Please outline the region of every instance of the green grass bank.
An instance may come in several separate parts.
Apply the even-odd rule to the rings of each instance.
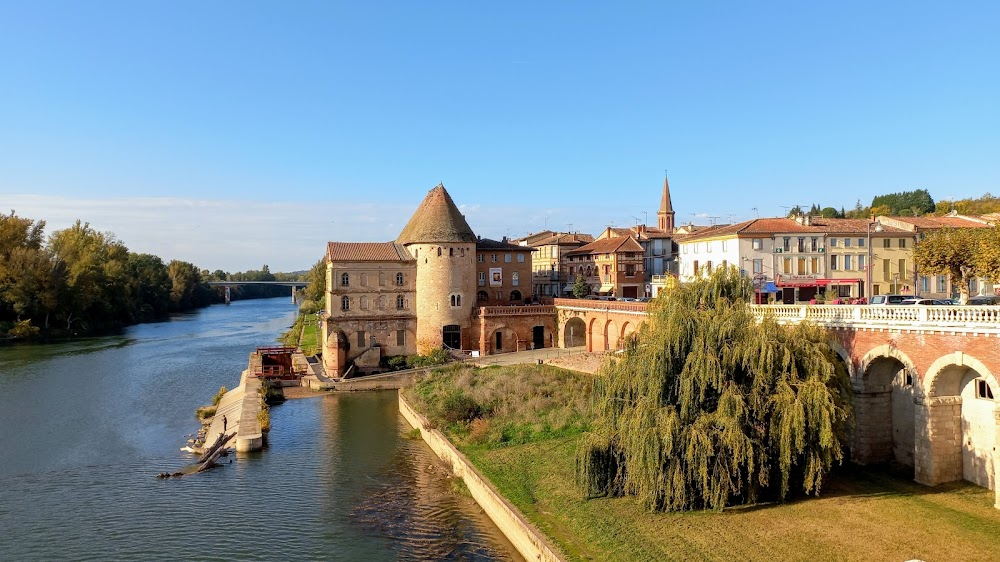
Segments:
[[[931,488],[915,484],[908,476],[884,470],[841,466],[825,480],[821,496],[797,499],[781,504],[763,504],[730,508],[720,512],[653,513],[646,510],[633,497],[584,499],[575,482],[576,447],[590,420],[592,376],[546,366],[480,367],[455,366],[438,370],[403,392],[414,407],[428,417],[526,517],[551,539],[572,560],[909,560],[995,560],[1000,549],[1000,511],[993,508],[993,493],[965,482]]]

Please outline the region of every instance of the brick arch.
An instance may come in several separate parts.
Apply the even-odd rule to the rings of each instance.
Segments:
[[[608,319],[604,324],[604,334],[605,342],[604,349],[607,350],[612,351],[617,349],[619,344],[619,334],[614,319]]]
[[[589,335],[586,322],[580,316],[572,316],[565,321],[562,327],[563,335],[563,347],[572,347],[570,343],[578,343],[582,335],[583,345],[588,345]],[[572,337],[569,331],[572,327]]]
[[[922,380],[922,384],[925,396],[932,397],[953,395],[956,393],[943,393],[943,386],[941,374],[945,372],[947,368],[952,366],[965,367],[974,370],[987,379],[992,388],[1000,393],[1000,386],[994,373],[980,360],[961,351],[957,351],[945,355],[937,359],[928,369]]]
[[[633,322],[625,321],[622,326],[619,341],[619,346],[624,348],[624,343],[626,342],[628,337],[635,332],[635,326]]]
[[[852,359],[849,351],[836,339],[830,339],[828,342],[829,347],[841,358],[847,367],[849,376],[853,382],[857,376],[858,376]]]
[[[915,380],[919,378],[919,373],[913,361],[904,353],[897,348],[887,344],[883,344],[870,350],[864,355],[856,372],[855,382],[863,385],[863,378],[869,369],[876,360],[885,358],[894,359],[903,365],[906,372]]]
[[[603,351],[605,339],[603,333],[598,333],[598,325],[597,318],[595,317],[590,320],[588,325],[587,338],[587,352],[599,351],[597,350]],[[598,346],[599,341],[600,345]]]
[[[505,353],[517,350],[518,341],[522,338],[513,327],[501,322],[490,327],[487,342],[488,347],[494,353],[501,352]],[[500,350],[495,349],[496,335],[498,331],[504,332],[505,336],[502,343],[504,347]],[[509,340],[506,336],[508,333],[513,335],[513,340]]]

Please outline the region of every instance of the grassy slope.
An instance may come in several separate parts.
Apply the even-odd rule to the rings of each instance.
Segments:
[[[732,508],[721,512],[649,513],[631,498],[582,500],[574,481],[575,448],[589,412],[589,387],[593,377],[550,367],[520,366],[482,369],[453,368],[428,378],[406,392],[413,405],[435,419],[446,395],[459,391],[492,408],[494,414],[488,423],[452,424],[435,421],[491,481],[572,559],[607,560],[806,560],[1000,560],[1000,511],[993,509],[993,492],[966,483],[930,488],[915,484],[907,478],[854,467],[843,468],[825,481],[821,498],[809,497],[785,504]]]
[[[723,512],[649,513],[631,498],[582,500],[574,484],[575,436],[502,448],[466,447],[466,453],[500,490],[573,559],[606,560],[684,560],[693,559],[800,560],[804,559],[841,560],[996,560],[1000,554],[1000,511],[993,509],[993,492],[965,483],[929,489],[894,475],[854,468],[845,469],[828,479],[820,498],[808,498],[781,505],[768,505],[728,509]]]

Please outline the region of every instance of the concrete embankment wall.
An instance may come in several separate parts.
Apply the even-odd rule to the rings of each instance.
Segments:
[[[502,497],[492,484],[437,429],[429,429],[430,423],[426,418],[411,407],[401,394],[399,400],[399,410],[410,425],[419,429],[423,439],[443,462],[450,466],[454,475],[463,479],[473,498],[526,560],[535,561],[559,561],[563,560],[541,532],[525,519],[515,507]]]
[[[223,417],[227,419],[226,432],[236,431],[235,446],[237,452],[259,451],[263,445],[263,435],[258,417],[261,407],[260,389],[261,385],[260,379],[248,376],[249,371],[243,371],[239,385],[225,393],[217,406],[216,413],[206,435],[206,444],[211,444],[223,431]]]

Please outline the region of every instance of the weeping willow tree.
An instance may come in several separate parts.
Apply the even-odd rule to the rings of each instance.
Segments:
[[[605,364],[595,382],[596,418],[578,449],[577,478],[587,497],[634,495],[653,510],[719,509],[738,503],[755,503],[765,498],[784,499],[792,486],[818,495],[824,475],[841,460],[851,402],[849,378],[841,363],[835,360],[822,329],[809,325],[782,326],[769,316],[757,322],[748,305],[754,288],[735,268],[722,269],[707,279],[675,288],[651,304],[648,320],[617,360]]]

